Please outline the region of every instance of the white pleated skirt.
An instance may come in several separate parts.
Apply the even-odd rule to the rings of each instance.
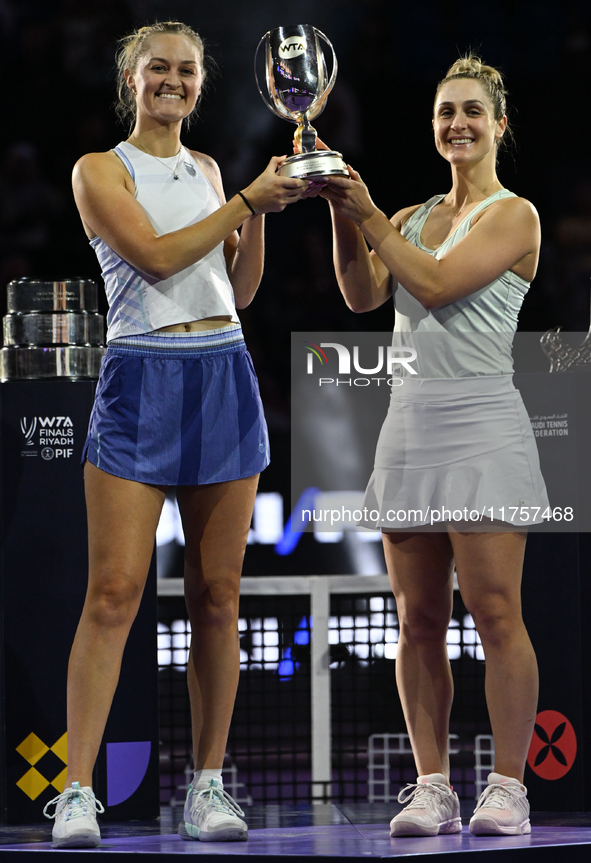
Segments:
[[[469,521],[475,529],[491,520],[505,522],[515,528],[526,529],[528,525],[540,523],[549,504],[531,424],[520,394],[514,387],[511,375],[448,379],[405,379],[401,386],[393,388],[388,412],[378,439],[374,467],[365,495],[363,515],[360,526],[384,530],[399,530],[462,521]]]

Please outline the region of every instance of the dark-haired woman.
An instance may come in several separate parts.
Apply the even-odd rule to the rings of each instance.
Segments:
[[[268,465],[268,438],[256,380],[235,310],[251,303],[262,275],[264,213],[279,211],[302,196],[308,183],[276,175],[277,157],[256,180],[226,203],[218,167],[210,157],[181,146],[181,126],[196,108],[205,76],[202,40],[189,26],[172,22],[142,28],[123,40],[118,59],[120,110],[133,117],[130,137],[110,152],[85,155],[76,165],[73,178],[74,194],[86,232],[101,264],[109,303],[107,355],[103,363],[85,449],[85,483],[89,530],[89,588],[70,658],[68,684],[68,773],[65,790],[55,801],[54,846],[87,848],[101,842],[95,814],[103,809],[92,793],[92,772],[118,678],[123,649],[139,605],[153,549],[155,532],[168,486],[175,486],[185,534],[185,595],[193,634],[188,674],[193,726],[195,774],[189,789],[181,831],[184,838],[212,841],[247,839],[244,813],[223,789],[221,771],[239,674],[237,619],[241,567],[260,470]]]
[[[350,168],[350,178],[333,178],[322,194],[330,200],[333,221],[335,266],[340,287],[349,307],[358,313],[376,308],[393,295],[396,310],[395,343],[417,349],[416,376],[403,375],[403,385],[393,389],[389,411],[382,429],[364,505],[380,514],[365,526],[382,529],[386,560],[399,615],[400,635],[396,663],[397,682],[418,772],[418,782],[400,795],[406,806],[391,822],[391,836],[455,833],[461,830],[459,802],[450,785],[448,737],[453,688],[445,638],[451,615],[454,561],[461,596],[479,632],[486,659],[486,696],[495,745],[495,766],[469,825],[474,834],[522,834],[531,831],[523,773],[536,713],[538,684],[536,659],[521,616],[520,589],[526,535],[508,515],[514,505],[533,523],[547,500],[529,419],[512,381],[511,344],[522,300],[536,272],[540,243],[539,219],[533,205],[503,188],[496,174],[497,151],[508,132],[504,89],[500,73],[471,56],[455,62],[437,88],[432,123],[437,151],[451,166],[452,190],[400,211],[390,220],[374,205],[359,175]],[[435,518],[445,523],[437,532],[428,532]],[[411,525],[400,512],[414,519]]]

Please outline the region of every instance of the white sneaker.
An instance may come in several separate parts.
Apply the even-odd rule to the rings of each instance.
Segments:
[[[79,782],[73,782],[72,786],[46,804],[43,811],[44,816],[55,821],[52,832],[52,848],[85,848],[96,847],[100,845],[101,838],[96,816],[97,812],[101,814],[105,811],[103,805],[96,799],[91,787],[80,787]],[[47,814],[48,807],[54,804],[56,808],[53,815]]]
[[[398,797],[399,803],[409,803],[390,823],[390,833],[391,837],[402,836],[428,836],[461,832],[460,806],[458,796],[448,785],[445,775],[436,773],[418,777],[415,785],[409,785],[401,791]]]
[[[531,827],[529,818],[530,808],[527,798],[527,788],[516,779],[492,772],[488,777],[488,785],[482,793],[469,823],[470,832],[475,835],[519,835],[531,833]]]
[[[186,840],[197,839],[201,841],[244,841],[248,839],[248,829],[246,823],[242,820],[244,812],[227,792],[223,790],[221,779],[211,779],[208,787],[198,791],[189,785],[184,811],[184,819],[179,826],[179,835]]]

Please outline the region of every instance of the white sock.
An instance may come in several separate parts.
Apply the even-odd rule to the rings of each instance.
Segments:
[[[194,771],[193,778],[191,784],[193,788],[200,791],[209,786],[211,779],[218,779],[218,787],[223,787],[222,774],[221,768],[219,769],[203,769]]]

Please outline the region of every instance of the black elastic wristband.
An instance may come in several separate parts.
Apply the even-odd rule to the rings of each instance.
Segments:
[[[240,191],[237,194],[240,196],[253,215],[257,215],[254,209],[244,194]]]

